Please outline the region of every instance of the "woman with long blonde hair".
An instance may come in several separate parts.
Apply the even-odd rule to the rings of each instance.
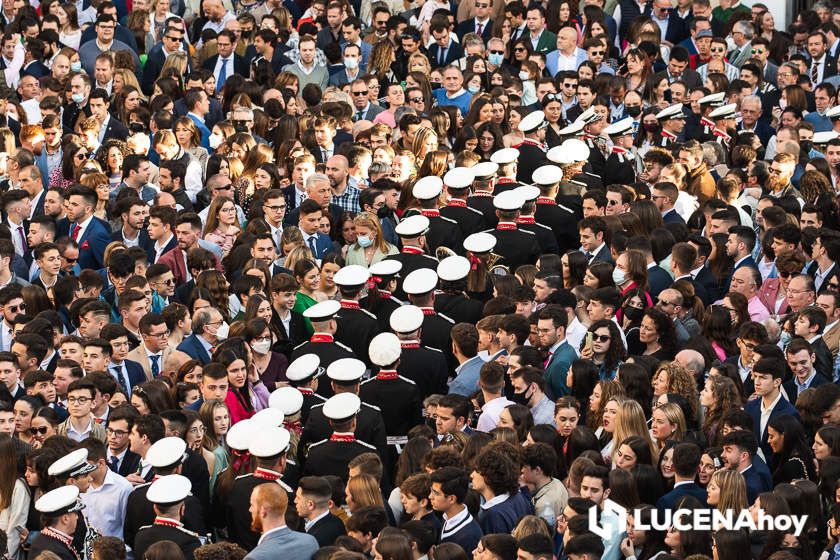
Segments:
[[[735,470],[727,469],[722,469],[713,474],[707,487],[707,504],[716,508],[719,512],[724,513],[731,511],[745,511],[749,506],[747,495],[746,483],[743,476]]]
[[[421,127],[416,131],[413,144],[412,145],[412,151],[418,161],[423,161],[427,154],[437,150],[438,146],[438,138],[434,131],[428,127]]]
[[[255,191],[254,175],[261,165],[274,162],[274,153],[272,148],[266,144],[258,144],[253,148],[248,150],[244,157],[242,173],[233,185],[234,197],[247,216],[248,215],[250,204]]]
[[[177,142],[183,149],[194,157],[199,163],[203,171],[206,167],[209,156],[208,150],[201,146],[201,134],[195,123],[190,117],[184,115],[177,118],[174,123],[173,128]]]
[[[606,446],[612,438],[612,434],[604,430],[603,422],[606,405],[617,397],[624,397],[626,392],[620,382],[613,380],[600,380],[593,389],[589,399],[589,410],[587,416],[587,424],[594,430],[596,435],[601,443],[602,448]]]
[[[388,84],[395,83],[399,83],[394,74],[391,68],[392,64],[396,61],[396,54],[392,43],[388,40],[381,40],[375,44],[371,50],[368,61],[367,68],[368,73],[373,74],[379,82],[381,92]]]
[[[384,236],[378,217],[369,212],[361,212],[353,218],[354,227],[357,235],[356,242],[348,246],[346,257],[346,265],[356,264],[367,267],[382,260],[387,256],[397,254],[398,248],[387,242]]]
[[[232,248],[235,240],[241,231],[238,219],[236,207],[233,200],[227,197],[216,197],[210,204],[202,237],[209,242],[219,245],[222,249],[223,255],[227,256]]]
[[[659,449],[663,449],[668,440],[681,441],[686,433],[686,425],[685,416],[680,406],[672,402],[668,402],[654,408],[651,415],[651,428],[650,433],[656,440]]]
[[[448,170],[448,152],[440,149],[428,152],[425,156],[418,172],[418,177],[437,176],[442,178]]]
[[[642,437],[646,442],[650,450],[651,456],[655,462],[658,454],[658,451],[650,436],[644,411],[639,403],[633,400],[617,397],[619,403],[618,412],[615,417],[614,422],[613,437],[610,456],[611,462],[615,462],[616,455],[622,442],[627,438],[631,436],[635,436]]]
[[[372,506],[384,507],[384,503],[378,481],[371,475],[361,474],[348,479],[345,490],[346,503],[351,513],[363,507]]]

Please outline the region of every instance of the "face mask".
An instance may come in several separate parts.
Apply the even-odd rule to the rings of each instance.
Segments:
[[[655,123],[644,123],[643,125],[645,130],[649,132],[653,132],[657,130],[658,125]]]
[[[83,102],[84,102],[85,98],[84,94],[78,93],[73,93],[71,97],[73,102],[79,104]]]
[[[614,282],[616,286],[620,286],[626,282],[626,274],[621,269],[615,268],[612,273],[612,277]]]
[[[223,136],[213,133],[209,137],[209,144],[212,149],[216,149],[223,143],[224,139]]]
[[[634,322],[640,321],[644,313],[643,309],[627,306],[623,308],[624,315],[629,319]]]
[[[633,105],[635,106],[625,106],[626,111],[628,115],[635,118],[636,117],[640,115],[641,111],[641,106],[637,106]]]
[[[216,336],[219,340],[223,340],[227,339],[229,332],[229,326],[224,320],[220,327],[217,329]]]
[[[357,241],[359,245],[363,248],[366,248],[371,246],[373,242],[369,236],[357,236]]]
[[[270,350],[271,344],[271,340],[263,340],[257,341],[252,342],[251,346],[254,352],[261,354],[267,354]]]
[[[442,85],[440,82],[436,82],[432,81],[434,82],[430,82],[431,89],[438,89],[442,87]]]
[[[530,74],[526,71],[523,71],[519,72],[519,78],[524,81],[526,81],[530,79]]]
[[[479,92],[480,91],[480,87],[478,86],[471,86],[473,85],[467,87],[467,89],[469,92],[474,94]]]
[[[70,70],[75,73],[80,72],[82,68],[81,62],[77,62],[71,62],[70,66]]]
[[[806,156],[809,154],[812,149],[812,142],[810,141],[804,140],[806,141],[800,141],[800,151],[802,155]]]
[[[792,337],[792,336],[789,332],[783,331],[782,331],[780,335],[780,342],[783,347],[786,347],[790,341]]]
[[[515,392],[511,395],[511,399],[514,403],[527,406],[528,402],[530,398],[528,395],[528,391],[527,390],[521,393]]]
[[[491,53],[488,57],[488,62],[493,65],[496,66],[500,66],[503,62],[503,54],[495,53]]]
[[[359,63],[358,59],[354,58],[345,58],[344,61],[344,65],[347,69],[354,70],[358,68],[359,64]]]
[[[380,220],[389,217],[390,213],[390,211],[388,207],[387,206],[383,206],[377,210],[377,216]]]

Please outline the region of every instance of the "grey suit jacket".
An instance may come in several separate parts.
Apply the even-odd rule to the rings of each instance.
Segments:
[[[370,103],[365,114],[363,115],[364,120],[373,121],[374,118],[385,110],[384,108],[374,103]],[[352,117],[354,121],[358,120],[358,110],[354,108],[354,113]]]
[[[316,538],[311,535],[294,531],[285,526],[272,531],[262,537],[256,548],[249,552],[244,560],[275,560],[279,558],[286,560],[310,560],[319,548]]]
[[[743,46],[735,49],[729,54],[730,58],[730,64],[740,69],[752,56],[751,52],[752,44],[750,40]]]

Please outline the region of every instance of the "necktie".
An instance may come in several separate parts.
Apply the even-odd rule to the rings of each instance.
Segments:
[[[153,377],[155,378],[159,377],[160,372],[160,368],[159,363],[160,356],[153,355],[149,356],[151,364],[151,369]]]
[[[446,49],[445,47],[440,49],[439,54],[439,65],[444,65],[444,62],[446,57],[446,53],[447,47]]]
[[[22,226],[18,226],[18,231],[21,241],[24,254],[27,250],[27,244],[26,235],[25,235],[23,226],[21,225]]]
[[[119,469],[119,460],[117,456],[111,456],[109,460],[108,461],[108,465],[110,470],[116,473],[118,473]]]
[[[309,238],[308,242],[310,250],[312,251],[313,257],[317,258],[317,253],[315,241],[315,237],[314,235]]]
[[[357,112],[356,119],[357,121],[362,120],[365,112],[364,110],[360,110],[358,111]]]
[[[553,352],[549,352],[548,355],[548,356],[544,362],[544,368],[546,368],[549,362],[550,362],[553,355]]]
[[[816,84],[818,79],[818,75],[819,63],[816,61],[814,61],[811,71],[811,80],[813,84]]]
[[[217,81],[216,87],[216,91],[219,92],[222,88],[226,79],[227,75],[227,69],[228,59],[223,59],[222,64]]]
[[[479,23],[477,23],[476,26],[476,34],[480,36],[481,36],[483,29],[483,24]]]
[[[74,223],[72,226],[71,237],[71,239],[75,241],[77,240],[80,228],[79,225]]]
[[[117,382],[123,390],[127,390],[126,384],[124,381],[122,373],[122,368],[119,366],[111,366],[111,370]]]

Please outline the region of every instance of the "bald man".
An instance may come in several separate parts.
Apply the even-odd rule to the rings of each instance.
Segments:
[[[347,158],[342,155],[334,155],[327,160],[325,168],[326,175],[329,179],[332,192],[332,203],[339,205],[344,212],[357,213],[361,210],[359,200],[360,192],[357,187],[349,184],[349,163]]]
[[[560,71],[568,70],[576,72],[581,63],[587,60],[587,55],[586,51],[577,47],[577,31],[573,28],[567,27],[559,30],[556,41],[557,50],[551,52],[546,55],[546,67],[553,78]]]
[[[319,548],[318,542],[312,535],[290,530],[286,524],[285,515],[288,505],[288,496],[285,490],[278,484],[261,484],[252,491],[250,499],[250,510],[252,517],[251,528],[262,534],[258,545],[246,556],[246,560],[271,560],[282,557],[288,560],[310,560]]]

